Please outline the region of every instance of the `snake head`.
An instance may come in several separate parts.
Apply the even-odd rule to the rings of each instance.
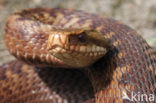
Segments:
[[[109,46],[108,43],[104,37],[101,33],[91,29],[57,29],[49,33],[47,50],[55,57],[61,60],[70,66],[76,68],[80,68],[89,66],[99,59],[105,55],[108,50]]]

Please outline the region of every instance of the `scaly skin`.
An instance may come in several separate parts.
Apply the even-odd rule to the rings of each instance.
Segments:
[[[18,61],[14,61],[5,64],[0,67],[0,100],[2,100],[2,103],[18,103],[16,102],[25,103],[85,103],[128,103],[133,101],[124,100],[122,98],[125,92],[130,98],[132,92],[137,93],[150,95],[151,94],[155,95],[155,79],[156,57],[153,50],[149,46],[143,38],[135,31],[122,23],[109,18],[98,16],[99,15],[85,13],[81,11],[77,11],[62,9],[58,9],[38,8],[36,9],[29,9],[15,13],[8,18],[6,23],[5,32],[5,36],[6,44],[10,52],[19,59]],[[47,45],[48,35],[52,28],[47,25],[52,25],[56,27],[63,28],[87,28],[95,30],[105,37],[109,45],[111,46],[106,54],[99,60],[93,64],[88,67],[77,69],[73,69],[66,63],[61,60],[47,55],[47,51],[45,49]],[[145,100],[141,103],[153,103]],[[29,64],[21,63],[20,60],[24,61]],[[65,68],[53,68],[59,66]],[[31,22],[30,19],[35,19]],[[36,20],[41,21],[36,23]],[[71,69],[64,69],[69,67]],[[136,103],[141,101],[134,101]],[[46,64],[49,67],[45,67]],[[85,77],[87,76],[89,80]]]

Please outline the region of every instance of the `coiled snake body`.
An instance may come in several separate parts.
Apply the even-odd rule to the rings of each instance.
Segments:
[[[4,64],[0,66],[0,103],[96,103],[134,103],[132,102],[141,103],[154,103],[151,96],[155,94],[156,57],[153,51],[145,41],[137,32],[125,25],[119,22],[109,18],[103,17],[93,14],[91,14],[80,11],[61,9],[38,8],[34,9],[26,9],[15,13],[10,16],[9,17],[6,22],[5,33],[4,31],[7,49],[19,60],[12,61]],[[126,95],[131,98],[131,92],[138,94],[145,94],[149,97],[141,99],[138,95],[134,100],[122,99]]]

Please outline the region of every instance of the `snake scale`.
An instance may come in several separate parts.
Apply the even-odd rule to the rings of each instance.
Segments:
[[[129,27],[120,22],[110,18],[104,17],[98,15],[76,10],[61,9],[57,8],[56,9],[44,8],[31,8],[18,11],[10,15],[6,21],[4,36],[6,45],[11,54],[15,56],[18,59],[7,63],[0,65],[0,103],[154,103],[155,96],[151,97],[156,93],[155,89],[156,85],[156,57],[155,52],[137,32]],[[131,98],[132,93],[136,94],[135,98]],[[123,99],[124,95],[130,98],[128,99]],[[142,98],[141,94],[147,94]]]

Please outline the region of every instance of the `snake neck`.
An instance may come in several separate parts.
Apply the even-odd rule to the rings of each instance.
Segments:
[[[95,94],[96,103],[100,103],[104,102],[105,103],[109,103],[118,102],[122,103],[125,101],[121,98],[125,95],[122,93],[126,93],[130,98],[133,91],[133,93],[148,94],[146,95],[154,94],[155,87],[154,86],[154,82],[155,74],[150,70],[154,70],[154,69],[156,66],[155,62],[154,62],[149,65],[146,64],[146,62],[145,60],[143,64],[140,64],[138,60],[131,61],[131,62],[126,58],[123,60],[116,56],[116,55],[120,54],[119,53],[117,49],[118,48],[114,48],[108,52],[105,56],[93,65],[85,70],[85,72],[88,76],[93,86]],[[137,58],[147,57],[147,60],[152,60],[150,55],[145,53],[140,55]],[[134,61],[135,62],[137,66],[134,65]],[[143,82],[139,83],[141,79],[142,81]],[[132,54],[128,54],[131,56],[132,56],[133,52]],[[149,87],[148,85],[150,85],[150,89]],[[147,48],[150,49],[150,48],[151,47]],[[111,98],[114,97],[113,99]],[[150,76],[149,74],[150,72]]]
[[[112,103],[113,103],[112,98],[111,100],[111,96],[110,97],[109,99],[108,96],[109,95],[115,95],[119,95],[118,91],[113,88],[116,86],[117,89],[119,89],[118,85],[115,83],[119,82],[113,77],[115,69],[116,69],[116,67],[115,63],[117,62],[117,58],[115,58],[115,56],[117,53],[115,49],[113,51],[113,49],[111,50],[101,59],[90,67],[84,70],[84,73],[87,75],[91,82],[93,86],[95,94],[95,99],[96,103],[100,103],[104,101],[107,103],[111,102],[112,101]],[[111,92],[114,90],[115,90],[113,94]],[[120,100],[115,100],[118,101]],[[116,97],[115,99],[117,99]]]

